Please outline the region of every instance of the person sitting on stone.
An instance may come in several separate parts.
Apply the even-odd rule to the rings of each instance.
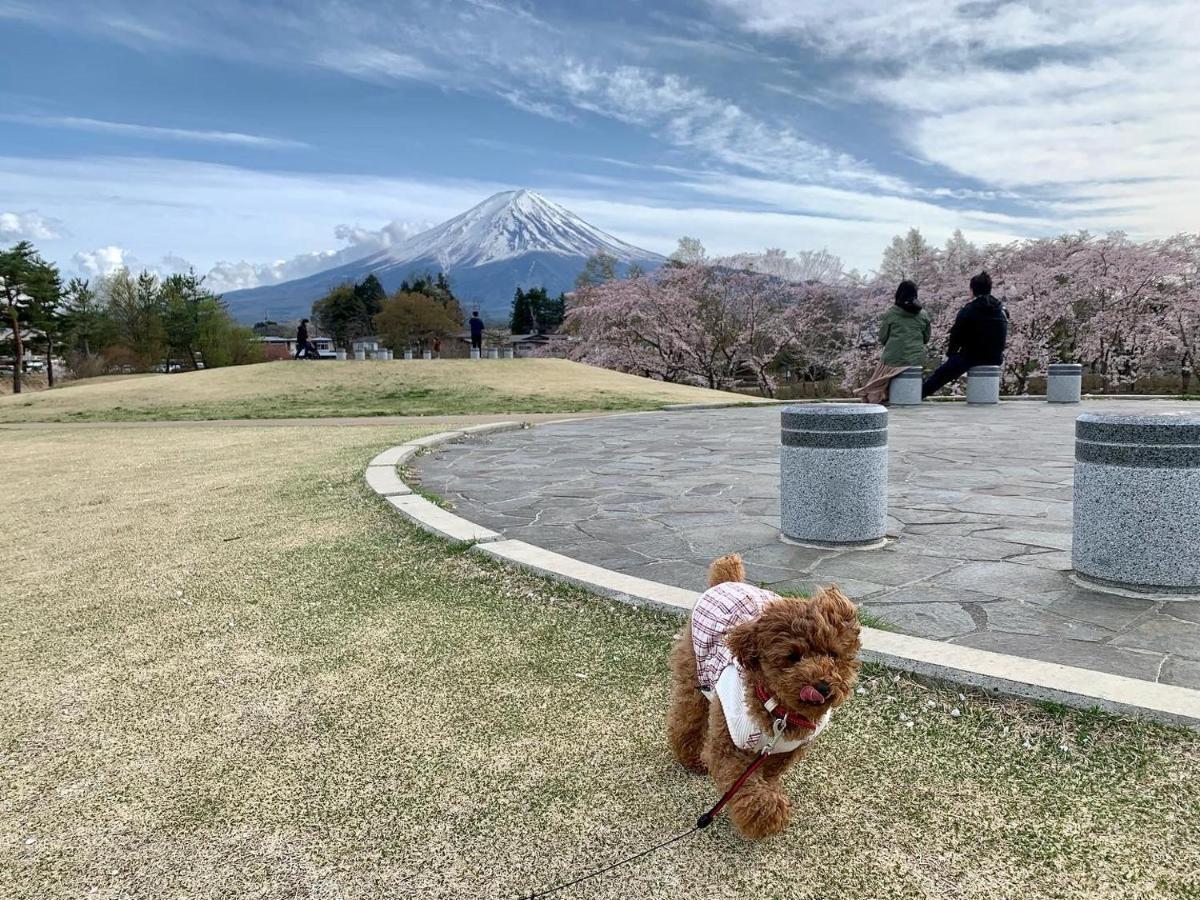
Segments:
[[[1001,302],[991,295],[992,279],[985,270],[969,279],[973,298],[958,313],[949,335],[947,360],[923,383],[922,397],[927,397],[976,366],[1001,366],[1007,339],[1008,314]]]
[[[882,356],[867,382],[854,393],[866,403],[887,403],[891,379],[911,366],[923,366],[926,359],[926,346],[931,336],[931,320],[918,300],[918,287],[913,281],[905,280],[896,288],[894,304],[883,316],[879,327],[878,338],[883,348]]]

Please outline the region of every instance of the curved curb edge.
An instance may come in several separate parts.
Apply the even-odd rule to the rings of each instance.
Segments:
[[[1002,696],[1061,703],[1068,706],[1144,717],[1167,723],[1200,728],[1200,691],[890,632],[863,627],[863,658],[904,672],[958,685],[964,685]],[[698,592],[620,573],[504,536],[456,515],[415,494],[396,474],[396,466],[421,452],[474,435],[516,430],[526,427],[520,422],[502,422],[430,435],[384,451],[372,460],[366,471],[367,483],[416,526],[447,540],[473,543],[472,552],[561,582],[568,583],[630,605],[648,607],[680,617],[688,616]]]

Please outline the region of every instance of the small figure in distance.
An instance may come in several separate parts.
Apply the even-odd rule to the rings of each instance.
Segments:
[[[482,343],[484,328],[484,324],[479,315],[478,309],[472,311],[472,315],[468,322],[470,330],[472,348],[478,351],[482,354]]]
[[[1003,355],[1007,340],[1008,314],[1002,303],[991,295],[992,279],[985,270],[969,279],[973,298],[959,310],[949,334],[947,360],[923,383],[922,396],[927,397],[961,376],[974,366],[1003,366]]]
[[[442,344],[440,336],[434,338],[432,346],[432,356],[436,359],[440,359]]]
[[[931,336],[931,320],[918,300],[918,287],[913,281],[903,280],[897,287],[893,306],[883,315],[877,336],[883,348],[881,359],[865,384],[854,393],[866,403],[887,403],[891,379],[911,366],[923,366],[926,360],[926,348]]]
[[[308,318],[302,319],[297,329],[295,359],[300,359],[306,356],[309,348],[308,331]]]

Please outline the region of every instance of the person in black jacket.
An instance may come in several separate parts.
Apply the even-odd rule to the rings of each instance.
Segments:
[[[299,359],[306,355],[309,346],[308,335],[308,319],[302,319],[297,330],[295,359]]]
[[[922,396],[926,397],[936,392],[948,383],[960,377],[974,366],[1003,364],[1003,354],[1007,340],[1008,314],[1001,302],[991,295],[992,281],[988,273],[984,271],[970,278],[970,287],[974,297],[958,313],[949,335],[947,360],[923,383]]]

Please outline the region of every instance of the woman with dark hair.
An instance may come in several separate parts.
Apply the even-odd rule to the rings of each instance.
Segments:
[[[877,338],[883,347],[882,357],[866,384],[854,393],[866,403],[886,403],[891,379],[909,367],[923,366],[926,360],[926,346],[931,336],[931,320],[919,302],[917,285],[908,279],[899,283],[893,306],[883,315]]]

